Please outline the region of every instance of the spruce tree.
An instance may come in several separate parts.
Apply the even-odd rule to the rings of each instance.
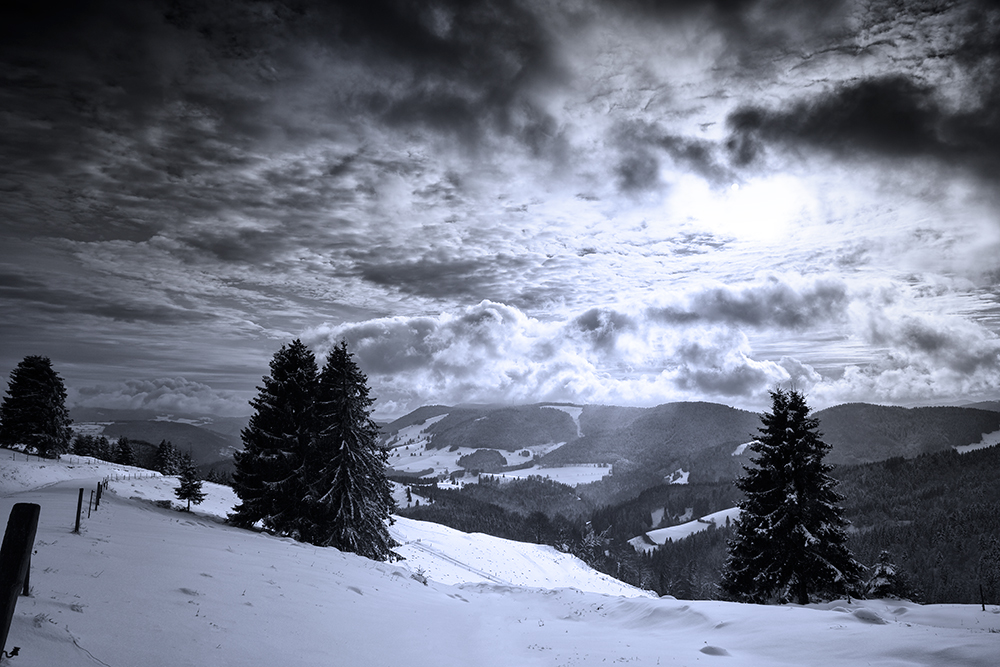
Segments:
[[[306,485],[300,529],[304,540],[321,545],[331,546],[376,560],[393,560],[399,557],[391,549],[397,545],[387,532],[394,504],[385,470],[388,459],[388,452],[378,446],[378,427],[370,416],[370,408],[374,401],[370,396],[366,377],[354,362],[344,341],[330,351],[319,381],[316,409],[316,445],[306,463]]]
[[[153,466],[155,470],[164,475],[175,475],[182,473],[182,458],[180,452],[168,441],[162,439],[156,450]]]
[[[96,439],[93,435],[81,434],[77,434],[72,441],[72,452],[80,456],[94,456],[97,444]]]
[[[106,436],[102,435],[96,438],[94,446],[94,456],[103,460],[108,461],[112,460],[114,455],[114,448]]]
[[[735,484],[744,494],[724,570],[721,588],[729,598],[738,601],[763,603],[777,599],[782,602],[793,599],[802,604],[808,604],[810,592],[828,595],[848,593],[861,582],[862,567],[846,548],[846,521],[839,503],[843,498],[833,490],[837,482],[828,474],[833,468],[822,460],[830,448],[818,433],[818,420],[811,418],[804,397],[798,391],[771,391],[772,411],[761,416],[760,437],[748,447],[756,456]]]
[[[881,550],[877,562],[872,569],[872,574],[866,585],[865,590],[867,596],[873,598],[899,598],[906,597],[907,590],[903,580],[898,572],[891,555],[887,550]]]
[[[54,458],[68,450],[72,433],[70,427],[71,421],[65,405],[66,391],[62,379],[53,369],[49,358],[42,356],[26,356],[11,373],[7,393],[0,407],[0,445],[25,445],[28,450],[32,450],[40,456]]]
[[[197,471],[191,458],[189,455],[184,455],[181,465],[182,469],[179,480],[181,485],[174,491],[178,499],[187,501],[187,507],[186,511],[190,512],[191,503],[200,504],[204,499],[206,495],[202,489],[202,481],[198,476]]]
[[[249,528],[260,521],[266,529],[284,535],[297,536],[301,501],[303,497],[303,463],[313,444],[314,423],[313,410],[318,377],[318,371],[314,355],[298,339],[276,352],[270,364],[271,374],[264,377],[258,395],[250,403],[256,409],[242,435],[244,450],[235,454],[236,468],[233,477],[233,488],[241,502],[229,517],[230,523]]]
[[[131,466],[135,464],[135,454],[129,441],[125,436],[120,436],[115,447],[113,457],[113,462],[122,465],[127,465]]]

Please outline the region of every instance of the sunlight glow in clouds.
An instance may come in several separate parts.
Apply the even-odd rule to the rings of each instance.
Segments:
[[[742,183],[735,183],[727,189],[716,189],[702,179],[690,176],[682,178],[676,187],[676,193],[670,200],[671,213],[702,225],[713,234],[761,244],[773,244],[788,238],[797,229],[809,226],[815,215],[816,203],[808,190],[797,177],[780,174],[772,176],[751,178]]]

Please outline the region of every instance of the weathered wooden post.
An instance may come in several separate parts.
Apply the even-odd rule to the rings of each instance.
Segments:
[[[91,516],[91,512],[93,508],[95,490],[91,490],[90,494],[90,498],[88,502],[88,520]]]
[[[78,495],[78,501],[75,524],[75,527],[73,532],[78,534],[80,531],[80,527],[82,511],[82,505],[84,493],[84,488],[80,488]]]
[[[30,558],[37,528],[40,506],[32,503],[17,503],[12,508],[0,551],[0,651],[4,651],[18,595],[22,590],[30,565]]]

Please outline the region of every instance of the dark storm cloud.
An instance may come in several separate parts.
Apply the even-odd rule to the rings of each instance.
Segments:
[[[686,365],[682,367],[674,381],[677,387],[683,390],[709,394],[709,395],[730,397],[739,396],[751,396],[773,381],[773,376],[761,369],[748,365],[743,365],[732,368],[705,368],[693,364],[704,364],[712,361],[697,353],[690,359],[691,366]]]
[[[608,350],[613,349],[620,333],[638,330],[638,322],[630,315],[606,308],[593,308],[572,319],[569,323],[570,330],[577,329],[595,348]]]
[[[341,110],[355,112],[395,128],[423,127],[435,133],[451,134],[471,148],[492,132],[516,136],[537,153],[552,141],[556,123],[532,101],[531,90],[557,81],[563,75],[550,47],[551,37],[545,30],[535,8],[512,0],[485,0],[478,2],[449,0],[433,3],[416,3],[399,0],[374,0],[370,2],[311,3],[304,11],[306,37],[344,62],[361,63],[383,81],[335,99]]]
[[[770,144],[823,150],[842,157],[928,158],[955,165],[967,166],[987,178],[993,178],[1000,168],[1000,111],[996,109],[994,94],[973,108],[954,110],[941,103],[937,90],[903,75],[890,75],[841,85],[816,97],[800,99],[781,109],[746,106],[730,114],[727,121],[731,131],[729,146],[738,165],[754,162],[762,147]]]
[[[446,253],[437,253],[417,258],[397,261],[387,261],[369,254],[354,253],[358,260],[351,271],[370,283],[410,294],[433,298],[491,298],[504,297],[515,300],[517,295],[507,294],[512,277],[522,273],[533,266],[530,259],[504,255],[498,255],[486,258],[467,259],[451,256]]]
[[[619,124],[614,131],[614,142],[622,156],[616,168],[620,186],[623,191],[641,191],[656,188],[660,183],[661,160],[683,171],[698,174],[716,186],[728,186],[735,180],[731,169],[718,159],[718,149],[715,143],[691,137],[676,135],[653,123],[630,121]]]
[[[895,351],[889,356],[897,361],[905,360],[909,366],[915,357],[930,366],[948,369],[966,376],[972,376],[979,373],[994,374],[1000,369],[1000,340],[977,327],[970,326],[966,323],[911,315],[907,315],[894,319],[873,316],[869,324],[868,335],[873,343]]]
[[[667,26],[674,25],[680,20],[701,20],[711,25],[723,34],[726,46],[723,58],[742,70],[745,75],[759,76],[772,68],[775,56],[787,53],[803,45],[820,43],[842,35],[846,28],[852,3],[844,0],[603,0],[609,7],[644,20],[655,21]]]
[[[720,287],[701,290],[691,295],[685,306],[671,306],[650,309],[650,317],[661,321],[679,323],[691,322],[723,323],[738,326],[768,327],[773,326],[792,329],[825,324],[842,319],[850,300],[846,285],[838,280],[817,280],[801,288],[774,279],[762,284],[743,288]]]

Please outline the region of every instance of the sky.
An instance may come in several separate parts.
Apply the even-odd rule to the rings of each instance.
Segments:
[[[855,401],[903,405],[954,404],[1000,398],[1000,25],[1000,4],[989,1],[590,0],[370,2],[135,0],[130,2],[22,3],[0,22],[0,374],[8,374],[25,355],[44,354],[66,381],[69,405],[245,415],[275,351],[297,337],[322,358],[341,339],[368,377],[377,417],[395,417],[424,404],[559,402],[641,405],[696,399],[760,410],[775,386],[802,389],[814,408]]]

